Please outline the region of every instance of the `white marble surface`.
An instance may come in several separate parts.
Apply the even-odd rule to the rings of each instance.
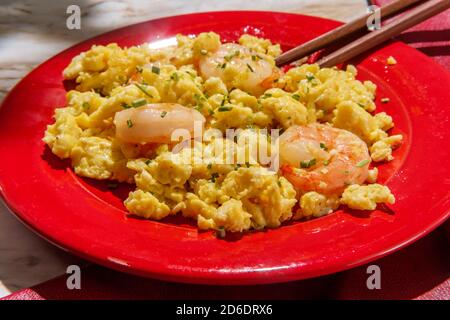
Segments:
[[[280,11],[322,16],[345,21],[365,12],[365,0],[334,0],[330,1],[310,0],[263,0],[253,1],[231,0],[150,0],[121,0],[111,1],[89,0],[0,0],[0,102],[14,84],[38,64],[62,50],[82,40],[119,27],[155,18],[193,12],[224,10],[265,10]],[[49,244],[34,234],[13,217],[4,204],[0,200],[0,297],[17,290],[31,286],[64,273],[69,264],[85,262]],[[66,7],[72,4],[79,5],[82,13],[81,30],[67,30],[66,25]]]

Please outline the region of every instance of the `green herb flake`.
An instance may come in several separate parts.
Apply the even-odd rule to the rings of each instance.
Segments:
[[[307,73],[306,78],[308,81],[309,82],[313,81],[315,78],[313,75],[309,74],[308,75]]]
[[[364,109],[366,108],[365,105],[361,104],[362,103],[357,103],[358,105],[359,106]]]
[[[136,66],[136,70],[138,73],[142,73],[143,69],[141,66]]]
[[[207,169],[211,169],[212,168],[212,164],[210,162],[207,166]]]
[[[124,102],[120,105],[125,109],[128,109],[132,107],[128,104]]]
[[[216,180],[219,176],[219,174],[217,173],[213,173],[211,176],[210,181],[214,183],[216,182]]]
[[[179,75],[175,72],[171,74],[170,79],[176,81],[180,80],[179,79]]]
[[[326,151],[328,150],[328,149],[325,144],[321,142],[320,144],[320,148]]]
[[[131,107],[136,108],[147,104],[147,101],[145,99],[142,99],[134,101],[131,103]]]
[[[129,128],[133,127],[133,123],[131,119],[129,119],[128,118],[127,123],[128,128]]]
[[[254,69],[250,66],[251,65],[247,63],[246,66],[247,64],[248,69],[252,72],[254,72]]]
[[[367,159],[361,161],[355,166],[360,168],[363,167],[369,163],[370,161]]]
[[[160,68],[156,66],[152,66],[151,71],[154,73],[159,75],[160,73]]]
[[[208,110],[209,115],[212,115],[210,116],[214,115],[214,111],[210,108]]]
[[[221,106],[223,107],[219,107],[218,110],[220,112],[224,112],[231,111],[232,109],[232,107]]]
[[[153,161],[151,159],[147,159],[145,162],[146,165],[148,165]]]
[[[143,86],[136,83],[135,82],[135,86],[142,92],[146,95],[151,98],[153,98],[153,97]]]
[[[226,102],[228,98],[228,95],[224,95],[223,100],[222,98],[221,105],[219,106],[224,106],[224,105]]]
[[[298,94],[294,94],[293,93],[292,98],[298,101],[300,100],[300,96]]]
[[[301,161],[300,163],[300,167],[303,168],[309,168],[315,165],[316,163],[316,159],[314,158],[308,161]]]
[[[163,111],[162,113],[161,111],[160,117],[163,118],[167,115],[167,111]]]
[[[201,113],[203,109],[203,105],[201,104],[200,104],[196,106],[195,105],[194,109]]]
[[[82,106],[85,111],[88,111],[90,108],[91,107],[89,103],[87,102],[83,102]]]

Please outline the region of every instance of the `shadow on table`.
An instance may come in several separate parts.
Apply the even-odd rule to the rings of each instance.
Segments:
[[[15,218],[6,206],[0,198],[0,279],[4,287],[11,292],[34,285],[52,278],[56,274],[64,274],[67,266],[74,263],[81,264],[86,264],[79,259],[63,251],[47,242],[32,232]]]
[[[40,298],[49,299],[199,299],[412,299],[421,296],[428,299],[438,298],[427,292],[440,285],[445,287],[448,280],[450,268],[450,258],[448,254],[449,241],[447,235],[450,228],[448,222],[445,227],[440,228],[431,234],[402,250],[372,263],[378,265],[381,270],[381,290],[368,290],[366,284],[368,275],[366,271],[367,265],[344,272],[318,278],[279,284],[251,286],[212,286],[181,284],[142,278],[124,274],[97,266],[91,266],[82,270],[82,290],[66,290],[66,277],[61,277],[33,288],[33,294]],[[444,288],[440,298],[450,298],[450,292]],[[441,297],[447,293],[448,297]]]

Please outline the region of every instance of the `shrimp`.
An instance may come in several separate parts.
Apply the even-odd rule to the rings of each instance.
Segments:
[[[212,77],[218,77],[225,83],[228,89],[237,88],[258,96],[271,87],[275,79],[279,77],[279,71],[268,61],[264,59],[261,55],[254,53],[246,47],[232,43],[227,43],[220,46],[218,50],[209,55],[202,56],[199,61],[199,70],[201,75],[205,80]]]
[[[199,112],[194,109],[189,108],[173,103],[160,103],[156,104],[148,104],[142,107],[126,109],[115,114],[114,121],[116,128],[116,135],[121,141],[131,143],[172,143],[171,136],[175,129],[183,129],[188,130],[192,138],[195,135],[194,127],[197,123],[201,124],[201,130],[205,122],[204,116]]]
[[[368,177],[368,166],[371,161],[366,143],[349,131],[320,124],[312,124],[307,126],[293,126],[286,130],[279,138],[279,154],[282,174],[298,189],[305,192],[314,191],[324,194],[331,195],[341,194],[349,184],[362,184]]]

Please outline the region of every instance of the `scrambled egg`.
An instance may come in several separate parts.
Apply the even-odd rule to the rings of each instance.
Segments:
[[[394,126],[392,118],[384,112],[373,114],[376,107],[374,102],[376,87],[371,81],[360,82],[356,79],[357,69],[350,65],[345,71],[334,68],[321,68],[314,64],[292,68],[284,74],[280,69],[260,95],[247,88],[248,77],[232,64],[222,65],[224,78],[217,77],[201,78],[197,65],[200,58],[216,51],[221,45],[219,35],[210,32],[200,34],[196,37],[177,36],[177,46],[154,50],[145,45],[123,48],[115,44],[95,46],[74,58],[64,72],[65,79],[76,81],[76,89],[67,93],[67,106],[55,110],[54,123],[48,126],[43,139],[55,155],[62,159],[70,158],[76,175],[103,180],[112,180],[136,184],[136,190],[130,193],[124,204],[130,213],[146,218],[160,220],[170,215],[179,214],[196,220],[200,229],[212,229],[236,232],[252,229],[275,228],[290,219],[311,218],[329,214],[342,203],[354,209],[373,210],[379,202],[394,203],[394,198],[387,187],[376,184],[378,172],[376,168],[370,170],[367,179],[368,185],[349,185],[342,195],[328,195],[298,189],[279,172],[270,174],[259,158],[252,155],[248,149],[267,147],[269,138],[261,129],[279,128],[283,130],[295,125],[301,126],[316,122],[325,123],[354,133],[368,145],[373,161],[392,161],[392,151],[402,140],[401,135],[389,136],[387,131]],[[217,129],[224,134],[228,128],[242,129],[244,133],[239,139],[248,138],[245,143],[227,140],[224,135],[203,143],[193,141],[191,146],[174,155],[167,144],[149,145],[125,143],[115,137],[114,115],[124,109],[160,102],[175,103],[197,110],[206,118],[206,129]],[[250,35],[242,35],[238,43],[248,49],[256,63],[260,60],[275,68],[274,58],[281,53],[280,46]],[[240,156],[245,158],[245,165],[220,164],[219,158]],[[393,64],[393,58],[387,62]]]
[[[387,187],[377,184],[365,185],[367,186],[352,185],[345,189],[344,193],[342,194],[341,203],[347,205],[349,208],[363,210],[374,210],[377,203],[387,203],[391,204],[395,203],[395,198]]]

